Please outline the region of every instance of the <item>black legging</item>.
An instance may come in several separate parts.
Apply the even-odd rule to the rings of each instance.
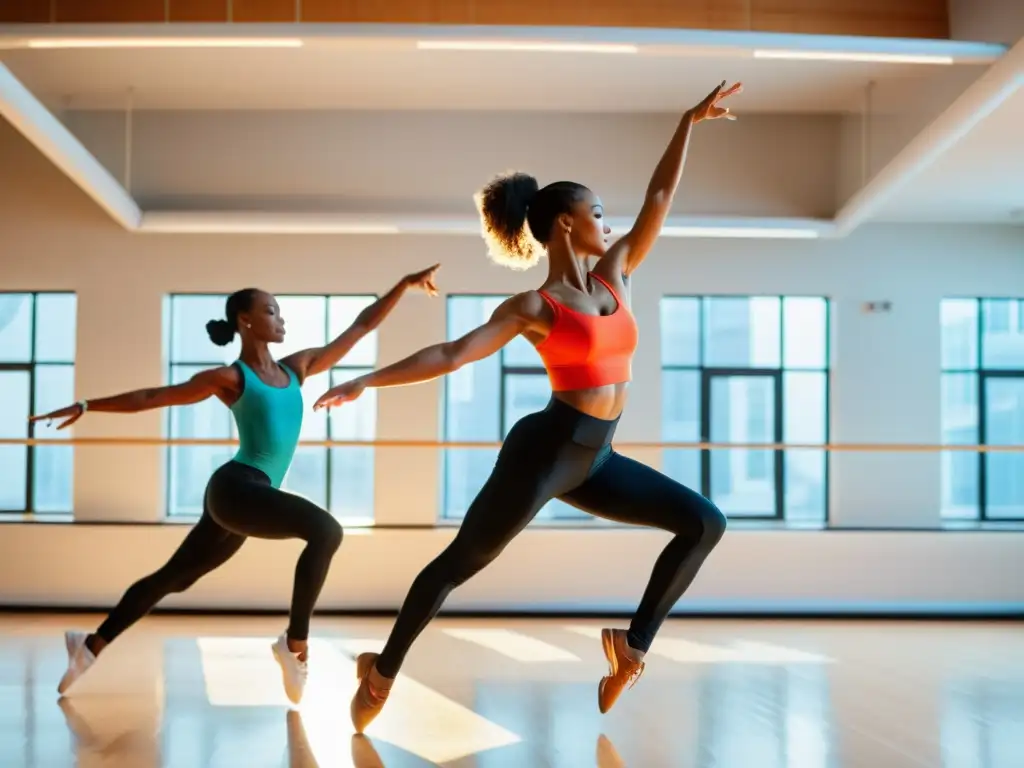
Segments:
[[[232,461],[219,468],[212,476],[206,489],[203,514],[176,551],[163,567],[132,585],[95,634],[108,643],[145,615],[166,595],[186,590],[202,577],[222,565],[236,553],[249,536],[266,539],[302,539],[308,543],[297,561],[287,637],[299,641],[308,639],[309,622],[334,554],[342,542],[342,527],[328,512],[306,499],[272,487],[268,477],[257,469]]]
[[[581,413],[554,397],[545,410],[524,417],[508,432],[491,475],[473,502],[453,542],[419,574],[412,585],[376,667],[381,676],[395,677],[411,644],[437,612],[450,592],[492,562],[548,501],[555,497],[594,515],[619,522],[660,528],[675,534],[657,560],[644,595],[630,625],[628,640],[631,647],[647,652],[658,629],[725,531],[726,517],[706,498],[651,468],[614,452],[609,445],[618,421],[606,421]]]

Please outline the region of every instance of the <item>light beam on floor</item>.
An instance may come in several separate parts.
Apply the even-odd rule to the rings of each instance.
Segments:
[[[367,735],[375,740],[385,741],[431,762],[443,764],[485,751],[521,742],[521,737],[503,728],[460,704],[401,673],[395,683],[384,711],[367,730]],[[337,641],[340,646],[354,655],[366,651],[379,651],[383,646],[383,640],[346,639]],[[345,698],[343,712],[347,716],[350,692]],[[354,692],[356,683],[353,670],[350,690]],[[339,735],[340,729],[335,719],[335,736]]]
[[[456,639],[472,643],[494,651],[514,660],[525,663],[566,662],[579,662],[581,658],[566,650],[530,636],[518,632],[500,629],[468,628],[445,628],[440,632]]]

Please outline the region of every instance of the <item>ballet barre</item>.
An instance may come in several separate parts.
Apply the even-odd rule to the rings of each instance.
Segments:
[[[917,443],[752,443],[637,441],[612,441],[617,449],[706,450],[811,450],[833,452],[931,452],[1014,453],[1024,452],[1024,445],[921,444]],[[212,446],[238,447],[238,439],[202,438],[112,437],[74,437],[50,438],[0,438],[0,446]],[[474,449],[499,448],[502,442],[405,440],[372,439],[368,440],[299,440],[298,447],[360,447]]]

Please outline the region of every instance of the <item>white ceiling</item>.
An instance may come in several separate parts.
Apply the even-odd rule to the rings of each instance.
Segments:
[[[860,110],[868,82],[940,76],[949,66],[929,64],[756,59],[755,51],[766,48],[954,57],[959,67],[981,70],[1004,51],[1001,46],[943,41],[918,41],[680,30],[544,29],[542,43],[635,46],[636,54],[417,50],[418,41],[538,42],[538,29],[379,25],[323,27],[312,25],[230,25],[233,34],[259,35],[262,41],[299,44],[298,48],[214,48],[28,49],[24,46],[62,37],[133,35],[133,26],[110,31],[95,27],[0,27],[0,60],[50,108],[123,108],[131,91],[134,106],[141,109],[418,109],[672,112],[699,99],[721,80],[742,81],[748,88],[734,108],[748,112],[833,113]],[[198,37],[226,34],[210,25],[195,25]],[[147,26],[150,39],[168,34],[166,25]],[[187,34],[186,26],[175,25],[175,35]]]
[[[899,189],[879,211],[878,218],[889,221],[931,221],[991,223],[1024,222],[1024,89],[1019,89],[962,139]]]
[[[867,90],[910,93],[892,112],[876,98],[877,118],[918,116],[917,138],[902,137],[879,172],[836,215],[834,231],[841,236],[866,220],[1007,222],[1024,204],[1024,91],[1014,92],[1024,79],[1024,40],[1007,53],[1003,47],[969,43],[671,30],[543,30],[544,41],[633,44],[636,54],[417,50],[417,39],[465,38],[486,34],[473,28],[409,27],[309,28],[305,25],[215,26],[190,31],[189,25],[175,25],[173,35],[194,40],[215,35],[293,37],[295,48],[149,48],[27,49],[31,41],[53,36],[127,36],[143,34],[137,28],[48,27],[0,27],[0,61],[15,76],[0,84],[2,112],[52,160],[93,195],[89,180],[107,174],[69,133],[39,109],[39,102],[55,111],[132,107],[147,110],[233,109],[482,110],[584,112],[674,112],[698,100],[720,81],[743,81],[746,90],[729,105],[738,113],[860,113],[871,100]],[[767,49],[953,56],[953,65],[829,61],[792,61],[755,58],[754,51]],[[536,41],[537,29],[487,28],[487,37],[504,41]],[[852,135],[837,151],[857,162],[868,146]],[[167,24],[145,28],[150,36],[169,36]],[[937,102],[934,97],[949,90],[944,78],[962,83]]]
[[[697,101],[722,80],[744,82],[745,93],[734,101],[736,111],[830,113],[860,110],[868,82],[938,76],[947,66],[868,63],[758,60],[727,55],[631,55],[397,50],[384,47],[379,49],[163,50],[23,50],[6,52],[1,59],[26,86],[51,107],[124,108],[130,90],[136,109],[210,109],[537,110],[602,112],[672,112]],[[964,65],[981,72],[984,65]]]

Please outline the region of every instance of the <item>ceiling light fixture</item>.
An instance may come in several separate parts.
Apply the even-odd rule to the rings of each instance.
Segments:
[[[666,237],[717,238],[754,238],[777,239],[814,239],[819,237],[820,233],[815,229],[771,227],[715,227],[693,226],[664,226],[661,231],[661,235]]]
[[[596,43],[567,43],[465,40],[427,40],[417,42],[417,48],[421,50],[476,51],[585,53],[620,54],[637,54],[639,49],[636,45],[628,44]]]
[[[873,52],[790,50],[786,49],[758,49],[753,52],[754,58],[763,59],[802,60],[857,62],[916,64],[929,64],[952,65],[955,61],[951,55],[905,54]]]
[[[73,38],[36,38],[27,41],[27,47],[34,49],[84,49],[127,48],[301,48],[304,44],[303,40],[295,38],[202,38],[149,37],[143,38],[113,37],[105,38],[87,37]]]

